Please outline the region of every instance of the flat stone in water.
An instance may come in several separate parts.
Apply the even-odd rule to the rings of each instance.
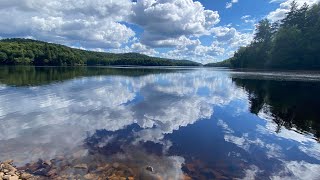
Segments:
[[[88,169],[88,168],[87,164],[77,164],[79,165],[75,165],[74,168],[81,169]]]

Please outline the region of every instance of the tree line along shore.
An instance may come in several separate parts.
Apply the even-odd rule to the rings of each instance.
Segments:
[[[310,6],[305,3],[303,6],[299,7],[295,1],[292,1],[290,11],[286,13],[286,17],[280,21],[271,23],[268,19],[261,20],[257,25],[253,41],[248,46],[239,48],[235,53],[234,56],[224,61],[217,63],[210,63],[205,66],[218,66],[235,68],[262,69],[277,69],[300,70],[320,70],[320,3]]]
[[[67,46],[29,39],[15,38],[5,39],[0,40],[0,65],[26,65],[49,66],[79,66],[83,65],[92,66],[125,65],[154,66],[198,66],[202,64],[196,62],[185,60],[175,60],[149,56],[137,53],[124,53],[120,54],[112,53],[90,51],[67,47]]]

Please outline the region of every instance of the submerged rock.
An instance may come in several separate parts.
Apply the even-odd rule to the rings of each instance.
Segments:
[[[42,163],[45,165],[51,166],[52,165],[51,161],[47,161],[49,160],[45,161]]]
[[[88,169],[88,168],[87,164],[78,164],[74,166],[74,168],[81,169]]]
[[[26,178],[26,180],[31,178],[33,176],[30,174],[26,173],[22,173],[20,177],[21,179],[25,180]]]
[[[23,172],[25,171],[20,171],[16,169],[13,165],[13,160],[6,160],[8,161],[0,162],[0,180],[28,180],[35,179],[33,175]]]
[[[89,173],[90,174],[87,174],[83,177],[88,180],[93,180],[97,179],[97,176],[93,174]]]
[[[13,175],[9,177],[9,180],[19,180],[19,177],[17,175]]]
[[[118,168],[119,167],[119,163],[115,162],[115,164],[114,162],[112,166],[114,167],[112,168]]]
[[[155,172],[154,171],[153,167],[149,166],[147,166],[146,169],[147,170],[151,172]]]

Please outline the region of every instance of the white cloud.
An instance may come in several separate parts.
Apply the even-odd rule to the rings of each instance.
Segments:
[[[286,162],[285,160],[284,165],[284,169],[276,175],[272,176],[271,179],[274,180],[280,180],[303,179],[308,179],[313,180],[320,179],[319,168],[320,170],[320,165],[318,164],[313,164],[303,161],[292,161]]]
[[[203,63],[207,63],[217,61],[217,57],[221,57],[224,56],[224,58],[232,56],[235,50],[236,50],[241,46],[246,46],[252,41],[253,37],[253,30],[249,33],[243,33],[239,31],[232,27],[222,26],[218,26],[210,29],[210,33],[214,40],[210,45],[202,45],[201,41],[197,39],[192,40],[185,37],[180,38],[176,40],[166,41],[176,45],[175,49],[162,54],[162,56],[169,58],[183,59],[187,59],[192,60]]]
[[[245,177],[241,179],[245,180],[249,180],[256,179],[256,174],[260,171],[258,167],[254,165],[251,165],[249,169],[245,170]]]
[[[242,19],[246,19],[251,17],[251,15],[245,15],[240,18]]]
[[[273,22],[280,20],[284,18],[287,12],[289,12],[290,8],[290,5],[294,0],[283,0],[285,1],[280,4],[280,7],[275,10],[270,12],[267,16],[268,20],[269,19]],[[305,2],[306,3],[309,5],[316,4],[314,3],[320,2],[319,0],[295,0],[297,2],[298,6],[302,6]],[[275,0],[269,1],[271,2],[279,2],[281,1]]]
[[[264,149],[266,157],[275,159],[279,162],[272,161],[276,164],[279,163],[281,168],[277,171],[275,173],[271,174],[269,178],[276,180],[281,179],[319,179],[320,177],[318,170],[320,166],[319,164],[314,164],[309,162],[301,161],[297,161],[291,158],[291,161],[288,161],[286,156],[290,153],[290,149],[294,147],[294,143],[289,145],[284,145],[280,143],[268,143],[268,139],[271,137],[264,137],[263,139],[255,138],[257,139],[252,138],[256,132],[250,132],[240,135],[235,135],[239,133],[235,129],[231,129],[225,121],[219,120],[216,124],[223,129],[224,133],[224,137],[225,141],[232,143],[243,149],[249,153],[255,151],[259,148]],[[302,152],[309,156],[314,158],[319,159],[319,153],[317,153],[319,149],[318,141],[317,142],[311,138],[306,137],[302,138],[303,135],[298,137],[296,132],[292,131],[293,133],[287,136],[279,135],[275,133],[273,129],[269,130],[268,126],[276,124],[272,121],[268,121],[266,127],[258,126],[257,131],[261,134],[258,136],[272,134],[279,138],[291,139],[299,142],[300,145],[299,148]],[[257,173],[261,172],[257,166],[252,165],[249,169],[245,170],[245,177],[242,179],[254,179]],[[297,153],[295,149],[293,153]],[[311,146],[308,145],[310,142]]]
[[[272,0],[268,3],[279,3],[284,1],[286,0]]]
[[[211,30],[214,35],[216,36],[217,40],[221,43],[227,44],[236,47],[243,46],[248,44],[251,42],[253,35],[252,33],[242,33],[236,30],[235,28],[231,27],[232,28],[220,26],[218,27],[216,27]]]
[[[188,59],[203,63],[213,62],[211,61],[215,60],[215,57],[221,55],[225,52],[225,49],[218,44],[214,42],[209,46],[205,46],[201,44],[199,40],[192,41],[195,42],[194,44],[190,43],[189,45],[185,46],[181,46],[164,54],[165,57],[172,58],[177,57],[175,58],[182,59]]]
[[[198,35],[206,34],[208,30],[220,21],[218,12],[210,10],[206,10],[200,2],[194,2],[191,0],[163,0],[159,1],[147,0],[140,0],[133,4],[133,10],[134,14],[131,18],[131,21],[139,26],[143,27],[144,31],[141,40],[142,43],[152,47],[175,46],[174,41],[178,40],[182,37],[186,37]]]
[[[238,3],[238,0],[231,0],[231,2],[227,2],[226,5],[226,7],[227,9],[232,8],[233,4]]]
[[[299,146],[299,149],[310,156],[315,158],[319,160],[320,160],[320,144],[318,143],[313,143],[309,145],[306,145],[302,146],[304,145]]]
[[[241,21],[242,20],[244,21],[242,22],[254,24],[256,23],[256,19],[251,17],[251,15],[245,15],[241,17]]]
[[[231,2],[227,2],[226,5],[227,10],[228,9],[232,7],[233,4]]]
[[[132,44],[130,50],[131,48],[131,51],[140,53],[152,56],[154,56],[159,53],[155,50],[144,45],[139,42]]]
[[[134,31],[119,22],[127,19],[127,16],[131,14],[131,1],[127,0],[112,1],[112,0],[105,1],[99,0],[88,1],[88,0],[83,1],[69,0],[71,1],[54,0],[49,2],[42,0],[37,1],[29,0],[25,0],[21,1],[0,1],[0,13],[1,17],[0,24],[0,31],[2,36],[7,37],[21,37],[32,36],[33,38],[70,45],[75,44],[79,44],[87,48],[111,48],[109,47],[118,48],[122,44],[127,42],[135,35]]]

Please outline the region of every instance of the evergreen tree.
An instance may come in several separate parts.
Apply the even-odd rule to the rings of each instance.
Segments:
[[[270,69],[274,68],[283,69],[306,69],[319,70],[320,68],[320,3],[316,4],[310,7],[306,3],[299,8],[295,0],[293,1],[289,11],[284,19],[278,22],[272,24],[267,20],[263,20],[258,23],[253,42],[246,47],[240,47],[233,57],[220,64],[238,68],[265,68]]]

